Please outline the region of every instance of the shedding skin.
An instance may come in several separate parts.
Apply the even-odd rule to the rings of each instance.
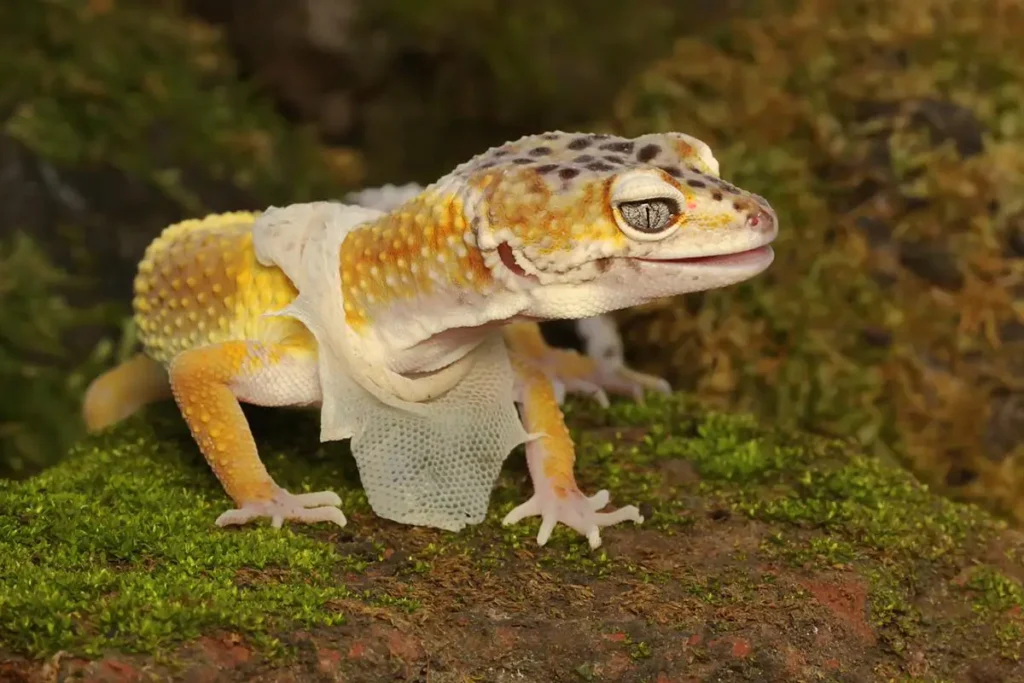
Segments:
[[[347,228],[339,250],[324,256],[336,260],[343,332],[363,341],[382,372],[411,379],[443,373],[495,334],[503,334],[515,378],[515,401],[530,439],[525,446],[535,494],[505,517],[508,525],[532,515],[541,517],[538,541],[543,546],[555,525],[563,523],[586,536],[592,548],[601,544],[600,529],[624,521],[642,522],[635,505],[601,513],[610,500],[606,490],[588,497],[575,484],[575,450],[560,407],[566,393],[586,393],[606,406],[609,393],[641,400],[644,391],[669,391],[665,381],[627,368],[617,353],[598,358],[546,345],[536,324],[542,320],[591,318],[665,297],[731,285],[754,276],[769,266],[778,222],[768,202],[721,179],[717,162],[706,144],[680,133],[650,134],[631,139],[602,134],[550,132],[521,138],[479,154],[426,188],[408,188],[382,213],[370,211]],[[277,528],[285,521],[347,523],[332,491],[293,494],[279,487],[263,464],[240,404],[313,407],[322,403],[317,339],[297,318],[273,315],[296,301],[300,292],[281,268],[258,261],[252,241],[261,213],[235,212],[186,221],[169,227],[148,247],[135,280],[134,311],[143,353],[96,379],[87,392],[82,414],[91,431],[105,428],[151,402],[173,396],[201,452],[236,507],[218,517],[217,525],[242,524],[265,517]],[[296,204],[294,227],[298,237],[315,231],[311,212]],[[297,236],[286,249],[303,249]]]

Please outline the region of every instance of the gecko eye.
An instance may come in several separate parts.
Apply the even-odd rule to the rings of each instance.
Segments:
[[[624,223],[638,233],[638,237],[649,238],[665,231],[673,225],[680,212],[679,204],[675,200],[666,198],[654,198],[642,200],[622,202],[618,204],[618,210]]]

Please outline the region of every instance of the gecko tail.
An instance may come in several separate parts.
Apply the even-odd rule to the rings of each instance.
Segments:
[[[172,396],[168,375],[162,365],[140,352],[128,360],[100,375],[91,382],[84,395],[82,410],[82,417],[89,432],[96,432],[127,418],[145,406]]]

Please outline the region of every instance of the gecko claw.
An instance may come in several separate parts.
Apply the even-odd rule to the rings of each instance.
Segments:
[[[215,522],[217,526],[242,525],[263,517],[270,517],[271,527],[277,529],[281,528],[285,520],[303,523],[332,522],[341,527],[346,525],[347,521],[342,511],[338,507],[341,503],[340,497],[335,492],[327,491],[293,494],[280,488],[276,495],[269,500],[248,502],[236,509],[226,511],[219,516]]]
[[[602,490],[589,498],[577,490],[560,497],[550,490],[543,495],[535,493],[532,497],[509,512],[502,521],[503,526],[509,526],[531,516],[541,516],[541,522],[537,537],[538,546],[545,546],[556,525],[560,522],[587,537],[590,548],[595,549],[601,546],[600,528],[628,521],[641,524],[644,520],[636,506],[629,505],[610,512],[597,512],[609,504],[610,496],[608,490]]]

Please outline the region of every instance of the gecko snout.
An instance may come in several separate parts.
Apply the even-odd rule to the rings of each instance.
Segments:
[[[739,211],[747,215],[745,223],[747,227],[757,232],[767,234],[774,234],[777,230],[777,218],[773,209],[760,197],[755,196],[735,202],[734,207]]]

